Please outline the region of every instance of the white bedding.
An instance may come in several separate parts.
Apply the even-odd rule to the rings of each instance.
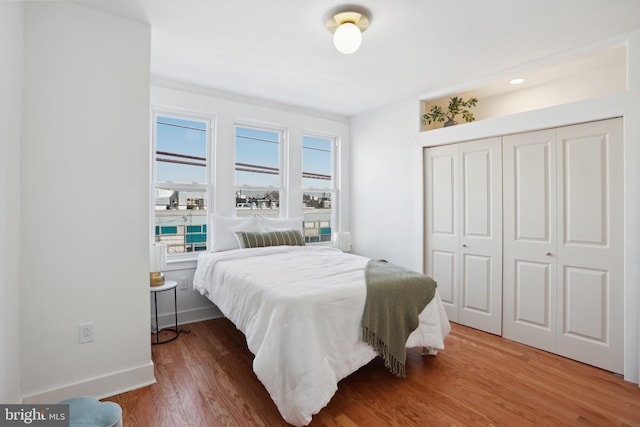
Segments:
[[[333,248],[312,246],[277,246],[273,247],[201,253],[198,258],[198,265],[194,278],[194,288],[207,297],[245,334],[250,351],[255,355],[253,366],[254,372],[270,394],[282,416],[288,423],[299,426],[309,424],[312,416],[325,407],[336,391],[338,381],[365,365],[376,356],[374,350],[361,340],[361,319],[365,303],[366,291],[364,271],[368,258],[345,253]],[[409,337],[406,347],[426,347],[436,351],[444,348],[443,340],[451,329],[439,296],[438,292],[420,315],[420,325]]]

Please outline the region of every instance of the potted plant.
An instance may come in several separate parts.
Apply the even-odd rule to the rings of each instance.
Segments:
[[[475,97],[471,97],[465,101],[463,98],[455,96],[450,98],[446,111],[441,107],[437,105],[432,105],[428,112],[422,115],[423,123],[428,125],[434,122],[444,122],[445,127],[457,124],[458,123],[454,120],[456,116],[461,115],[466,122],[470,122],[475,120],[474,116],[469,110],[470,107],[476,106],[478,99]]]

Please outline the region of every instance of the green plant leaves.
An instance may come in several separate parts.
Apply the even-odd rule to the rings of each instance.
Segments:
[[[446,112],[441,107],[436,105],[432,105],[427,113],[422,116],[423,124],[427,125],[436,122],[444,122],[448,120],[453,120],[456,116],[461,115],[466,122],[470,122],[475,120],[473,113],[468,109],[475,106],[476,106],[478,101],[477,97],[471,97],[466,100],[457,96],[455,96],[450,98]]]

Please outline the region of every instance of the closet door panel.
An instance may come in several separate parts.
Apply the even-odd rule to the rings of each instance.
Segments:
[[[514,317],[517,322],[550,331],[551,329],[551,322],[550,313],[554,311],[550,308],[550,302],[552,269],[550,264],[538,263],[523,261],[517,261],[515,268],[515,276],[514,280],[515,284],[515,312]]]
[[[507,338],[550,351],[555,348],[556,288],[555,250],[556,246],[556,176],[555,131],[551,130],[507,136],[503,138],[503,200],[504,218],[503,335]]]
[[[558,301],[557,313],[558,353],[620,374],[623,369],[623,240],[624,236],[622,188],[623,184],[622,118],[565,127],[557,130],[559,163],[562,167],[562,172],[558,177],[558,204],[559,230],[558,255],[557,260],[559,272],[557,295]]]
[[[463,270],[462,275],[463,291],[462,306],[464,310],[470,310],[486,314],[490,313],[492,307],[491,300],[491,261],[490,257],[474,255],[464,255],[462,262]]]
[[[574,338],[587,340],[593,343],[606,345],[608,324],[607,311],[609,289],[610,285],[606,271],[574,267],[565,267],[564,280],[564,294],[561,300],[563,304],[560,310],[563,314],[564,334]]]
[[[436,235],[451,236],[455,235],[457,217],[455,213],[456,205],[454,201],[456,193],[455,170],[455,156],[448,154],[441,156],[436,156],[431,159],[432,163],[432,172],[431,177],[433,184],[433,198],[432,202],[434,207],[433,213],[432,232]]]
[[[439,250],[432,250],[430,256],[430,261],[431,269],[426,273],[437,282],[437,288],[440,295],[441,299],[445,305],[455,305],[456,297],[456,288],[455,284],[456,274],[456,254],[452,252],[448,252]]]
[[[513,193],[516,197],[513,201],[513,212],[515,216],[515,239],[520,242],[532,242],[551,243],[552,221],[551,184],[550,180],[556,166],[552,164],[551,139],[551,135],[539,134],[528,134],[521,141],[527,141],[527,138],[533,138],[533,142],[520,142],[510,148],[512,159],[510,164],[512,176],[515,179]],[[513,137],[508,140],[517,139],[521,139]]]
[[[477,237],[490,238],[492,233],[492,226],[491,219],[492,215],[491,196],[491,170],[492,164],[491,153],[488,148],[484,148],[479,151],[462,151],[461,155],[462,161],[462,173],[463,177],[462,196],[462,228],[463,236],[468,237]],[[463,149],[472,150],[480,148],[463,144]]]
[[[564,226],[564,233],[563,240],[565,244],[574,245],[607,245],[607,204],[606,200],[607,192],[607,160],[606,155],[607,145],[606,140],[598,136],[589,138],[568,138],[562,142],[564,162],[563,174],[564,186],[564,214],[561,221]]]
[[[444,146],[424,150],[423,158],[425,174],[424,188],[426,192],[425,205],[425,272],[438,283],[438,291],[444,304],[447,315],[451,321],[458,322],[458,267],[459,241],[458,192],[458,162],[457,158],[458,152],[457,146]]]
[[[460,174],[460,261],[460,298],[459,319],[460,323],[498,335],[502,333],[502,177],[501,141],[500,137],[459,144]]]

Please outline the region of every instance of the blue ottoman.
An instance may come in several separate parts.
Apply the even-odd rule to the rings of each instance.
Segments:
[[[101,402],[92,397],[75,397],[59,402],[61,404],[69,404],[69,427],[122,427],[122,409],[118,404],[111,402]]]

